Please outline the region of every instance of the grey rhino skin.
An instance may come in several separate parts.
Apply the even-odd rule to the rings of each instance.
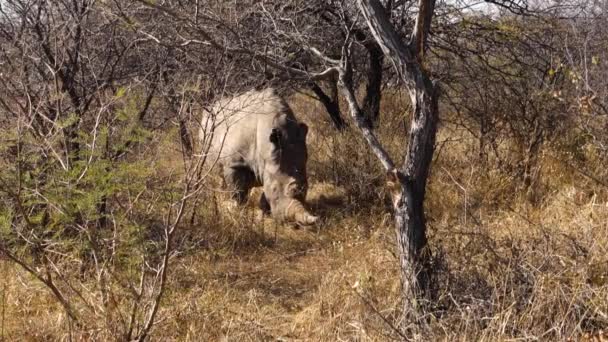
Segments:
[[[277,221],[290,221],[302,225],[314,224],[319,218],[308,212],[304,205],[308,187],[306,170],[307,156],[306,137],[308,130],[306,124],[298,122],[286,101],[279,96],[274,89],[269,88],[261,91],[250,91],[235,97],[222,99],[214,104],[209,112],[204,114],[199,135],[200,141],[210,141],[209,156],[216,159],[223,172],[224,182],[228,190],[232,191],[233,197],[239,204],[245,203],[252,186],[263,186],[263,193],[260,200],[260,206],[265,213],[270,213]]]

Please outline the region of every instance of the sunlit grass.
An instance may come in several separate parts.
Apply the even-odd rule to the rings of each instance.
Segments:
[[[172,260],[169,289],[153,332],[153,340],[228,341],[293,340],[322,341],[384,341],[401,339],[391,326],[400,326],[400,290],[392,220],[386,208],[383,171],[355,131],[335,132],[318,104],[303,97],[291,98],[295,112],[311,127],[309,172],[311,187],[308,200],[314,210],[323,217],[320,226],[303,230],[277,224],[255,208],[260,191],[253,191],[249,205],[234,212],[222,207],[223,194],[211,183],[178,233],[178,253]],[[476,160],[476,141],[462,129],[445,124],[441,128],[428,191],[427,206],[429,245],[436,259],[438,291],[428,310],[429,329],[423,332],[423,340],[499,340],[524,339],[559,340],[592,338],[608,327],[608,204],[605,190],[589,179],[573,176],[572,167],[551,156],[559,154],[548,146],[543,154],[537,192],[532,200],[515,175],[498,169],[492,160],[482,164]],[[109,338],[104,331],[83,332],[71,327],[60,307],[36,281],[2,259],[0,285],[3,315],[1,329],[5,340],[38,340],[78,338]],[[400,160],[407,124],[402,115],[403,102],[397,94],[386,97],[382,112],[387,113],[378,130],[387,149]],[[175,157],[175,138],[158,143],[159,174],[168,175],[180,169],[180,158]],[[602,170],[591,149],[585,151],[589,169]]]

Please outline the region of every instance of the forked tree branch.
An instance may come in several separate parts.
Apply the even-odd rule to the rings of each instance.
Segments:
[[[411,42],[407,45],[400,40],[379,0],[358,0],[358,4],[372,33],[386,55],[390,58],[407,88],[410,96],[412,107],[411,125],[403,164],[399,171],[392,169],[388,174],[388,183],[393,183],[391,192],[395,214],[395,223],[401,270],[402,285],[405,299],[404,314],[413,313],[413,319],[420,322],[420,300],[427,292],[431,272],[428,261],[430,255],[425,247],[427,243],[424,204],[426,185],[433,153],[438,120],[437,87],[429,78],[422,65],[424,47],[434,9],[435,0],[419,0],[419,12]]]
[[[414,60],[414,53],[402,42],[397,33],[391,24],[389,18],[380,2],[376,0],[358,0],[358,5],[369,27],[372,34],[380,46],[385,55],[389,57],[393,63],[401,63],[401,61],[410,62]],[[398,72],[401,73],[399,66],[395,65]]]

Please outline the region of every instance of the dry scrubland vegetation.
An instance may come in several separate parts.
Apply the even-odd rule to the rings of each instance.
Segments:
[[[295,111],[311,126],[309,167],[311,186],[309,202],[325,221],[317,227],[299,230],[277,225],[254,208],[255,194],[247,208],[235,214],[221,208],[221,193],[206,190],[179,229],[167,290],[153,334],[154,340],[307,340],[330,341],[347,340],[380,341],[401,339],[392,326],[400,325],[400,287],[392,221],[386,211],[382,172],[359,136],[348,130],[336,136],[316,102],[300,95],[290,99]],[[605,180],[606,169],[593,148],[575,142],[575,132],[542,149],[538,179],[530,195],[513,176],[489,162],[479,162],[475,139],[459,127],[445,123],[440,128],[427,202],[430,242],[437,271],[435,300],[426,311],[430,323],[424,340],[508,340],[513,338],[560,340],[597,336],[608,325],[608,194],[605,187],[580,173],[576,166],[564,161],[574,153],[587,169]],[[46,288],[17,266],[1,260],[1,327],[3,340],[38,340],[78,338],[108,339],[113,335],[106,329],[83,331],[71,326],[64,311]],[[177,182],[182,163],[174,131],[154,137],[141,154],[151,182]],[[383,136],[387,147],[398,151],[406,125],[401,114],[405,106],[403,93],[386,93],[382,107],[383,119],[378,131],[389,130],[392,134]],[[508,140],[500,148],[516,151]]]
[[[608,2],[604,0],[535,1],[491,0],[493,13],[471,11],[469,1],[284,0],[192,1],[0,0],[0,341],[27,340],[332,341],[605,340],[608,327],[608,159]],[[228,210],[217,174],[205,172],[214,161],[205,158],[207,145],[195,140],[202,111],[222,96],[270,86],[276,87],[311,130],[309,134],[309,204],[322,218],[320,225],[300,230],[263,217],[256,204],[261,190],[256,190],[245,208]],[[429,290],[414,272],[430,271]],[[375,147],[382,145],[395,160],[388,164]],[[434,120],[439,97],[439,129],[435,140]],[[432,258],[425,260],[424,235]],[[428,183],[425,169],[432,157]]]

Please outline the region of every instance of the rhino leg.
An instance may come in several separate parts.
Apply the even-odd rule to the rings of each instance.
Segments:
[[[252,170],[246,167],[240,166],[236,167],[224,167],[224,181],[228,190],[232,191],[232,198],[239,204],[244,204],[247,200],[250,189],[253,187],[255,180],[255,176]]]
[[[271,211],[271,208],[269,203],[264,193],[263,192],[260,198],[259,206],[262,211],[265,215],[270,215]]]

